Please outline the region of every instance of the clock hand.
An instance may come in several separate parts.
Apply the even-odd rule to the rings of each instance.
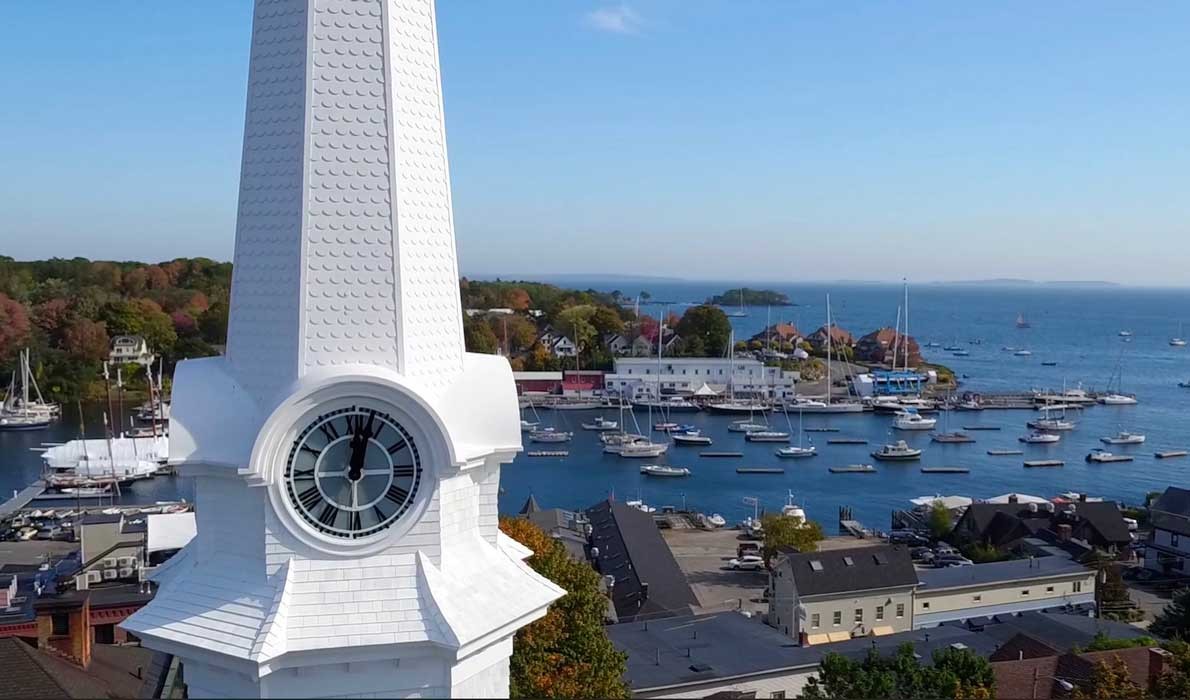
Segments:
[[[363,468],[368,444],[368,440],[363,434],[362,430],[356,432],[351,441],[351,452],[348,470],[348,478],[353,480],[358,479]]]

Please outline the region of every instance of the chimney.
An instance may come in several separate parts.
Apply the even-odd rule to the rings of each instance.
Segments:
[[[1072,528],[1070,524],[1062,523],[1057,526],[1057,537],[1060,542],[1069,542],[1072,537]]]
[[[1010,494],[1008,499],[1008,503],[1012,504],[1016,504],[1020,502],[1016,494]]]
[[[1164,672],[1167,660],[1171,653],[1161,648],[1148,648],[1149,655],[1148,678],[1150,688],[1154,687],[1156,682]]]

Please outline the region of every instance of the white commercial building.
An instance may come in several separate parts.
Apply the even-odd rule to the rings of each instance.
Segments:
[[[433,0],[255,0],[227,354],[180,363],[175,374],[168,460],[196,484],[196,533],[193,540],[152,574],[159,588],[152,602],[122,623],[147,647],[179,658],[189,697],[508,697],[513,636],[565,592],[525,564],[531,552],[498,530],[499,471],[522,447],[511,366],[503,357],[465,353]]]
[[[705,384],[718,393],[725,395],[733,391],[737,396],[768,397],[779,399],[791,398],[795,392],[795,386],[800,376],[799,372],[784,371],[780,368],[767,366],[755,359],[701,358],[656,358],[640,358],[626,357],[615,359],[615,371],[605,376],[605,389],[631,399],[642,398],[656,394],[659,383],[661,394],[692,394]]]

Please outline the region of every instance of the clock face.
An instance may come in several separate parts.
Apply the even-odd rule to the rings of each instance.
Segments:
[[[284,475],[286,494],[295,512],[317,531],[334,537],[356,539],[376,534],[398,521],[414,504],[422,473],[422,464],[413,438],[396,420],[382,411],[362,406],[350,406],[318,416],[298,434],[289,452]]]

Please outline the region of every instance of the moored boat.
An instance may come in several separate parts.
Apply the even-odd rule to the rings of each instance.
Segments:
[[[905,441],[901,440],[895,443],[883,445],[880,449],[871,453],[872,458],[884,461],[905,461],[916,460],[920,458],[923,450],[910,447]]]
[[[1120,431],[1115,437],[1103,437],[1099,440],[1105,444],[1114,445],[1128,445],[1143,444],[1146,440],[1146,436],[1142,434],[1137,434],[1124,431]]]
[[[530,441],[540,443],[556,443],[567,442],[571,440],[572,434],[566,431],[559,431],[552,427],[546,427],[546,428],[534,431],[530,433]]]
[[[927,418],[919,414],[916,409],[910,408],[906,408],[896,414],[893,421],[893,427],[898,430],[909,431],[931,430],[937,425],[937,419],[933,418]]]
[[[678,445],[693,445],[704,446],[712,444],[712,439],[708,436],[703,435],[698,431],[688,431],[686,432],[671,433],[670,438]]]
[[[1055,433],[1039,432],[1033,432],[1026,436],[1020,437],[1018,441],[1029,444],[1052,444],[1061,441],[1061,436]]]
[[[650,476],[671,477],[682,477],[691,475],[691,470],[687,468],[664,465],[659,465],[654,464],[650,465],[645,465],[640,467],[640,473]]]
[[[804,458],[813,457],[817,455],[816,447],[812,445],[808,447],[794,446],[781,447],[775,450],[775,455],[781,458]]]
[[[582,429],[593,431],[611,431],[619,429],[619,422],[606,419],[599,415],[595,420],[589,423],[581,423]]]

